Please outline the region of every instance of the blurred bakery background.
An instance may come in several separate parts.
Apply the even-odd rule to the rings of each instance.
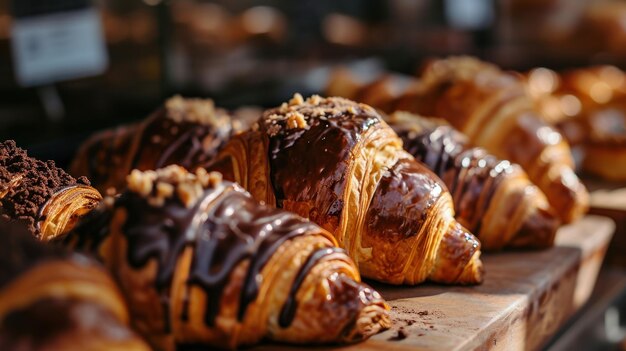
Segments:
[[[19,144],[30,146],[38,156],[47,157],[46,152],[54,149],[56,159],[60,148],[70,149],[79,140],[94,130],[142,118],[165,98],[175,92],[190,96],[211,96],[220,106],[231,107],[249,104],[268,106],[283,100],[295,91],[316,92],[322,88],[332,67],[346,63],[365,76],[386,70],[413,76],[424,58],[454,54],[472,54],[510,69],[526,70],[536,66],[546,66],[557,70],[599,63],[621,65],[626,57],[626,1],[542,0],[349,0],[335,1],[221,0],[120,0],[98,1],[76,0],[0,0],[0,138],[15,138]],[[90,71],[51,76],[44,71],[54,69],[54,64],[45,61],[36,67],[15,49],[26,44],[25,55],[37,55],[37,42],[28,43],[28,31],[42,31],[40,50],[52,50],[52,54],[67,54],[70,50],[58,49],[75,41],[102,42],[84,49],[97,51],[101,44],[100,66]],[[71,23],[86,19],[62,18],[65,27],[54,33],[54,18],[87,11],[96,14],[91,18],[94,36],[74,39]],[[36,77],[26,82],[19,75],[20,70],[32,72]],[[32,18],[53,18],[40,23]]]
[[[94,131],[142,119],[173,93],[213,98],[220,107],[234,108],[246,105],[272,106],[280,103],[297,91],[307,94],[323,91],[336,67],[347,67],[364,82],[392,71],[397,83],[415,77],[422,63],[428,58],[459,54],[473,55],[527,75],[529,91],[549,118],[558,123],[565,118],[588,112],[585,106],[592,106],[612,132],[625,133],[626,79],[620,69],[626,69],[626,1],[614,0],[281,0],[12,0],[0,0],[0,139],[14,139],[35,157],[55,160],[64,167],[79,143]],[[614,335],[623,335],[624,323],[614,316],[626,311],[626,273],[611,271],[597,284],[601,296],[583,312],[589,317],[572,321],[572,325],[554,339],[553,349],[569,349],[573,345],[601,346]],[[626,233],[626,208],[610,205],[593,211],[616,218],[618,229],[607,262],[626,268]],[[580,75],[558,77],[554,74],[588,66],[599,66]],[[563,130],[575,145],[578,126],[574,124]]]

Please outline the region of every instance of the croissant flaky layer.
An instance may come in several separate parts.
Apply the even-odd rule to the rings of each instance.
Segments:
[[[84,178],[75,179],[58,167],[51,161],[45,162],[29,157],[25,150],[18,148],[13,141],[7,141],[0,144],[0,214],[5,218],[15,220],[25,220],[33,235],[42,240],[49,240],[70,231],[80,218],[96,207],[98,203],[102,198],[98,191],[90,186],[88,180]]]
[[[492,250],[504,247],[532,247],[539,248],[551,246],[559,223],[552,211],[544,194],[530,182],[525,172],[517,165],[488,154],[485,149],[470,147],[466,137],[441,120],[431,119],[408,113],[397,112],[387,117],[387,121],[403,140],[405,149],[425,164],[443,180],[450,191],[454,201],[457,219],[465,226],[477,234],[485,250]]]
[[[95,134],[81,146],[70,168],[70,172],[77,176],[87,176],[101,192],[112,187],[121,190],[125,182],[125,178],[133,169],[151,170],[174,164],[180,165],[190,170],[211,159],[226,140],[241,128],[241,123],[230,119],[226,111],[215,107],[211,99],[186,99],[179,96],[174,96],[166,101],[163,107],[157,110],[145,120],[133,125],[125,126]]]
[[[0,225],[0,269],[0,350],[109,350],[116,349],[149,351],[149,347],[128,328],[128,313],[122,296],[114,282],[102,268],[84,257],[53,248],[44,246],[38,242],[25,230],[26,226],[17,229],[17,224],[10,225],[3,221]]]
[[[236,136],[230,141],[209,168],[221,171],[225,177],[238,182],[248,189],[256,199],[294,212],[313,221],[334,234],[340,247],[344,248],[356,263],[364,276],[386,282],[397,284],[416,284],[428,279],[446,283],[476,283],[482,280],[479,242],[456,223],[451,198],[442,182],[433,174],[402,149],[402,142],[380,117],[372,107],[343,99],[314,96],[305,100],[297,93],[292,100],[278,108],[266,111],[256,126],[249,131]],[[441,254],[451,251],[451,244],[460,254],[452,257]]]
[[[194,176],[176,165],[161,170],[144,172],[134,171],[128,178],[128,190],[109,208],[103,208],[92,215],[66,240],[66,244],[96,251],[115,274],[129,302],[134,325],[157,349],[172,350],[181,345],[208,345],[232,348],[256,343],[263,339],[296,343],[341,343],[361,340],[389,326],[388,307],[377,292],[362,283],[356,266],[343,250],[337,249],[332,235],[314,224],[291,213],[258,204],[238,185],[222,181],[219,173],[207,173],[200,169]]]

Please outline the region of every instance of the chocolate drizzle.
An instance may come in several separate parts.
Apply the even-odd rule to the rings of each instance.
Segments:
[[[217,188],[207,190],[193,208],[188,209],[176,200],[169,199],[163,207],[153,207],[148,205],[145,199],[133,193],[127,193],[115,204],[128,210],[127,220],[121,229],[128,241],[128,262],[135,268],[144,267],[150,259],[157,259],[158,266],[155,284],[165,306],[169,306],[169,290],[177,260],[187,246],[194,248],[188,283],[202,288],[207,296],[205,319],[207,325],[212,326],[218,313],[223,291],[232,273],[243,260],[250,259],[246,275],[241,291],[238,318],[242,321],[248,305],[257,297],[261,270],[279,246],[291,238],[319,230],[315,225],[291,213],[259,205],[240,186],[230,183],[221,183]],[[186,310],[180,318],[188,318]]]
[[[289,327],[294,319],[297,308],[297,304],[296,295],[299,289],[309,272],[319,261],[332,255],[338,253],[342,255],[346,254],[344,250],[339,248],[321,248],[311,253],[305,262],[301,267],[296,276],[292,285],[287,299],[281,310],[279,318],[279,325],[283,328]]]

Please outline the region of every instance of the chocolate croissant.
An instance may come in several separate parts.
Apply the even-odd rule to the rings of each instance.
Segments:
[[[361,340],[389,326],[388,306],[376,291],[361,283],[357,268],[343,250],[337,248],[332,235],[314,224],[291,213],[259,204],[237,184],[222,181],[219,173],[208,173],[201,168],[193,175],[177,165],[160,170],[143,172],[135,170],[128,176],[127,189],[117,200],[109,198],[102,204],[109,204],[90,215],[65,241],[66,245],[96,252],[116,276],[129,302],[135,328],[158,350],[173,350],[184,345],[206,345],[232,348],[256,343],[263,339],[300,344],[350,342]]]
[[[89,181],[83,177],[75,179],[61,169],[55,166],[53,161],[45,162],[29,157],[25,150],[17,147],[14,141],[6,141],[0,144],[0,217],[16,220],[20,219],[25,220],[29,229],[35,237],[41,240],[48,240],[68,232],[74,227],[80,218],[96,207],[101,198],[100,193],[89,185]]]
[[[544,194],[529,180],[525,172],[517,165],[505,160],[500,160],[483,149],[470,146],[466,137],[442,120],[426,118],[406,112],[396,112],[385,119],[403,140],[405,149],[442,179],[450,191],[454,201],[457,220],[476,234],[485,250],[493,250],[509,247],[544,248],[552,245],[559,223],[551,209]]]
[[[569,147],[560,134],[541,120],[533,109],[533,101],[527,96],[524,86],[518,77],[504,72],[492,65],[467,57],[458,57],[441,60],[436,60],[426,67],[421,77],[420,86],[401,97],[392,110],[402,110],[446,119],[450,124],[468,136],[471,143],[484,148],[496,156],[520,164],[528,174],[530,178],[546,195],[550,203],[563,222],[570,222],[578,218],[587,210],[589,201],[586,189],[574,172],[574,164]]]
[[[178,164],[191,170],[211,159],[220,147],[230,136],[241,128],[241,122],[230,119],[226,111],[215,107],[211,99],[186,99],[179,96],[175,96],[166,101],[164,105],[146,119],[139,123],[97,133],[85,142],[79,149],[70,168],[70,173],[76,176],[87,176],[93,183],[96,188],[103,192],[112,187],[120,191],[125,182],[125,178],[132,169],[151,170],[174,164]]]
[[[254,128],[232,138],[209,168],[222,172],[227,179],[234,180],[248,189],[257,200],[294,212],[313,221],[334,234],[339,244],[357,264],[363,276],[392,284],[418,284],[428,279],[436,282],[467,284],[480,282],[482,278],[482,264],[480,260],[480,242],[455,220],[451,196],[442,182],[424,166],[402,149],[402,142],[373,108],[344,99],[313,96],[305,100],[297,93],[290,102],[265,112]]]
[[[102,267],[83,256],[68,253],[52,246],[45,246],[34,239],[26,229],[26,223],[13,222],[9,224],[6,219],[0,219],[0,350],[67,350],[71,351],[94,350],[121,350],[148,351],[149,347],[128,328],[129,315],[123,297],[114,282]]]

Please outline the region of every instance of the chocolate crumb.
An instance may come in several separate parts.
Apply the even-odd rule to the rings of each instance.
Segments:
[[[388,340],[393,341],[398,341],[406,339],[409,336],[403,328],[400,328],[395,336],[390,337]]]
[[[16,146],[15,141],[11,140],[0,143],[0,197],[0,213],[3,217],[14,220],[24,220],[32,234],[37,234],[36,222],[40,220],[39,215],[40,208],[55,192],[64,187],[75,185],[90,185],[86,177],[75,179],[63,170],[57,167],[53,161],[46,162],[29,157],[26,151]]]

